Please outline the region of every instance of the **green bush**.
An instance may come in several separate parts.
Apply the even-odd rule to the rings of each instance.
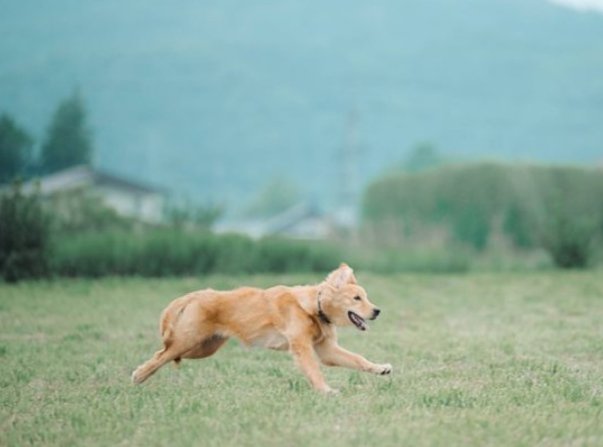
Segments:
[[[22,194],[19,186],[15,185],[12,190],[0,195],[0,276],[7,281],[12,282],[28,278],[34,278],[49,275],[50,220],[43,209],[37,194],[31,195]]]
[[[392,218],[401,220],[409,236],[426,226],[446,226],[454,239],[480,249],[485,248],[490,231],[491,221],[500,209],[510,204],[512,191],[508,187],[503,166],[494,164],[459,167],[450,167],[413,174],[399,174],[380,179],[368,187],[363,203],[363,214],[366,221],[370,223]]]
[[[210,271],[215,257],[212,250],[212,240],[204,235],[191,236],[178,231],[156,230],[133,232],[116,230],[112,231],[88,232],[64,238],[57,244],[53,261],[53,271],[62,276],[83,276],[94,277],[115,275],[165,276],[186,274],[205,273]]]
[[[206,232],[185,232],[170,228],[139,231],[134,233],[120,230],[82,233],[60,239],[56,245],[52,266],[54,271],[60,276],[80,276],[95,277],[111,275],[168,276],[183,275],[194,275],[214,273],[235,274],[273,272],[277,273],[325,271],[337,265],[342,260],[338,251],[331,247],[318,246],[312,243],[277,239],[253,240],[243,235],[216,235]]]
[[[324,272],[330,270],[339,264],[342,260],[340,250],[332,244],[324,243],[311,243],[275,238],[267,238],[259,241],[257,248],[257,260],[260,271],[281,273],[288,272]]]
[[[96,231],[112,229],[131,229],[138,225],[133,219],[119,215],[116,211],[105,204],[100,197],[91,190],[86,188],[62,192],[45,198],[44,206],[47,210],[52,212],[53,231],[59,234],[71,234],[87,231]]]
[[[374,254],[367,259],[361,260],[353,264],[360,268],[383,274],[389,274],[402,272],[425,273],[467,273],[471,267],[469,255],[462,250],[451,250],[447,252],[425,250],[427,251],[419,251],[397,250],[389,249]]]
[[[559,267],[585,267],[590,261],[593,248],[603,232],[603,171],[566,167],[520,166],[488,163],[482,164],[453,166],[415,174],[397,174],[379,179],[369,186],[363,199],[363,216],[365,224],[378,227],[383,222],[398,220],[406,238],[413,238],[427,228],[445,228],[449,234],[452,242],[466,244],[478,250],[485,250],[494,232],[499,231],[518,248],[545,248]]]
[[[547,232],[544,236],[544,246],[551,255],[556,265],[563,268],[582,268],[588,265],[592,255],[591,251],[593,246],[596,232],[596,225],[593,220],[583,217],[578,217],[571,219],[566,215],[561,215],[553,218],[547,225]]]

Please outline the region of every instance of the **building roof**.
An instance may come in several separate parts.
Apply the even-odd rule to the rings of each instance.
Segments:
[[[80,165],[56,172],[27,182],[22,185],[22,191],[27,194],[38,190],[42,195],[50,195],[59,192],[77,189],[93,185],[111,186],[137,194],[160,194],[164,192],[158,188],[153,187],[105,172],[96,169],[86,165]]]
[[[219,222],[214,229],[218,233],[242,233],[254,238],[259,238],[272,235],[278,235],[303,239],[324,239],[330,236],[333,230],[332,224],[329,218],[320,213],[318,209],[310,205],[304,203],[300,203],[275,216],[264,219],[260,218],[256,219]]]

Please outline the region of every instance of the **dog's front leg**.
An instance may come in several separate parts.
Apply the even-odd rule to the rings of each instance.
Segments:
[[[326,393],[334,393],[336,391],[329,387],[324,378],[320,370],[320,366],[315,356],[311,341],[300,338],[289,341],[290,351],[298,366],[305,375],[316,390]]]
[[[350,368],[381,375],[391,374],[392,369],[391,364],[376,364],[369,361],[360,355],[351,352],[341,347],[335,342],[326,341],[316,346],[315,349],[322,362],[328,366],[338,366]]]

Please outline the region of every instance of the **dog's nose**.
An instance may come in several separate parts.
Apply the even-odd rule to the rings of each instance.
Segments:
[[[376,308],[373,309],[373,314],[372,319],[376,319],[377,317],[380,313],[381,312],[380,309]]]

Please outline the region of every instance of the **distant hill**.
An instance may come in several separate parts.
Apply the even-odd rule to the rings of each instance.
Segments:
[[[415,144],[426,141],[450,155],[589,163],[603,160],[603,14],[575,12],[542,0],[381,0],[377,1],[341,0],[329,2],[282,0],[255,2],[223,0],[217,2],[144,0],[134,2],[57,0],[50,2],[0,0],[0,111],[10,112],[40,140],[55,105],[78,85],[87,102],[96,140],[97,162],[104,169],[163,186],[197,200],[215,200],[237,208],[275,176],[288,175],[310,199],[327,206],[335,202],[340,174],[341,148],[347,135],[355,131],[359,149],[355,169],[346,169],[358,189],[385,168],[400,161]],[[357,118],[353,130],[346,130],[346,120],[353,110]]]

